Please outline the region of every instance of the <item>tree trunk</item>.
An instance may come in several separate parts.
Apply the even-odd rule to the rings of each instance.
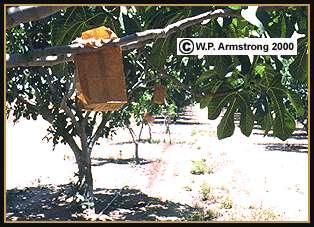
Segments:
[[[149,143],[151,143],[152,139],[152,134],[151,127],[148,123],[149,135]]]
[[[135,145],[135,160],[136,164],[139,164],[139,160],[138,147],[139,144],[136,142]]]
[[[132,138],[133,142],[135,145],[135,160],[136,164],[139,164],[139,157],[138,150],[139,142],[136,138],[136,136],[132,128],[128,127],[129,132]]]
[[[94,204],[93,185],[93,181],[91,169],[91,160],[90,156],[91,152],[86,148],[84,149],[83,149],[77,160],[78,170],[78,175],[79,179],[77,183],[77,192],[79,193],[80,197],[83,201],[80,201],[80,204],[83,211],[87,210],[90,211],[90,210],[94,211]]]

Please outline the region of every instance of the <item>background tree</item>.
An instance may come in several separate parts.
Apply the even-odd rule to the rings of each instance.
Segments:
[[[148,109],[154,113],[160,113],[162,106],[145,106],[152,87],[162,81],[168,88],[167,101],[178,109],[198,101],[202,108],[208,108],[208,119],[214,119],[223,114],[217,129],[217,137],[221,139],[231,136],[235,130],[234,113],[240,113],[240,128],[242,133],[247,136],[251,134],[254,124],[258,124],[268,133],[272,130],[274,136],[284,140],[290,137],[295,128],[295,117],[304,116],[306,105],[306,97],[307,91],[307,7],[261,7],[248,18],[242,13],[251,11],[251,7],[185,7],[156,6],[138,7],[70,7],[37,21],[24,20],[25,23],[10,27],[6,33],[7,71],[6,79],[7,83],[6,100],[7,111],[11,113],[16,123],[21,117],[35,119],[39,116],[50,123],[46,139],[56,145],[60,143],[68,144],[74,153],[78,168],[78,181],[76,186],[81,209],[93,209],[93,182],[91,168],[91,155],[93,147],[99,138],[110,135],[119,127],[129,127],[131,114],[137,116],[138,123],[143,109]],[[90,112],[80,109],[75,100],[74,86],[75,75],[72,55],[76,53],[90,50],[73,46],[72,41],[84,31],[103,25],[112,29],[120,38],[106,45],[119,45],[123,48],[124,68],[128,93],[128,103],[118,111],[108,112]],[[255,36],[260,37],[290,37],[296,32],[304,36],[298,40],[298,56],[275,56],[193,56],[185,57],[176,55],[176,38],[185,37],[217,37],[226,38]],[[302,91],[292,86],[291,80],[295,80],[302,85]],[[284,60],[289,61],[290,65],[284,68]],[[289,84],[285,75],[289,74],[291,79]],[[294,114],[287,110],[293,108]],[[251,21],[261,21],[256,24]]]

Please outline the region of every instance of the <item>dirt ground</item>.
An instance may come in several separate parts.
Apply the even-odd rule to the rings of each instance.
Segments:
[[[164,132],[166,127],[158,121],[152,125],[152,143],[142,142],[139,146],[140,164],[136,165],[133,160],[134,156],[134,145],[127,130],[122,129],[111,139],[101,139],[93,152],[93,174],[97,213],[102,213],[97,220],[109,220],[120,221],[129,220],[184,221],[188,220],[203,221],[308,221],[308,142],[306,132],[299,127],[291,138],[285,141],[269,136],[264,137],[262,131],[257,128],[253,129],[253,135],[246,137],[237,129],[232,137],[219,141],[216,135],[216,130],[219,120],[211,121],[207,120],[207,112],[197,106],[188,108],[178,121],[170,126],[172,144]],[[48,124],[42,120],[32,121],[23,120],[15,125],[9,120],[6,125],[6,220],[80,220],[71,211],[69,204],[70,200],[65,196],[70,187],[69,182],[73,181],[76,167],[71,150],[66,145],[59,145],[52,152],[52,145],[41,141],[45,135]],[[202,174],[192,174],[194,168],[202,168],[207,170]],[[145,127],[143,138],[148,139],[148,128]],[[195,163],[203,163],[201,167]]]

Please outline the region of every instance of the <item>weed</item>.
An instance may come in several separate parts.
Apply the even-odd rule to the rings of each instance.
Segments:
[[[161,142],[160,139],[152,139],[151,138],[150,143],[155,144],[159,144]]]
[[[276,220],[279,216],[279,215],[275,213],[275,212],[270,209],[255,209],[253,213],[252,211],[252,219],[256,221],[272,221]]]
[[[260,207],[251,206],[250,208],[250,212],[248,213],[232,213],[231,218],[230,216],[230,221],[259,221],[257,222],[266,221],[277,221],[280,217],[281,216],[270,209],[267,209]]]
[[[184,190],[187,191],[192,191],[192,190],[191,186],[187,185],[188,186],[184,186]]]
[[[189,222],[190,221],[208,221],[212,220],[218,216],[217,212],[214,212],[216,211],[210,209],[204,210],[205,209],[201,209],[199,210],[194,212],[187,218]]]
[[[208,172],[208,168],[205,162],[207,160],[203,159],[201,160],[196,160],[191,162],[193,162],[191,172],[193,174],[199,175],[204,174],[207,172]]]
[[[210,195],[211,189],[208,183],[207,182],[203,182],[201,186],[201,197],[203,201],[205,201],[209,199],[211,194]]]
[[[210,174],[214,173],[213,167],[211,167],[207,166],[207,173]]]
[[[182,140],[183,141],[177,140],[176,139],[175,144],[186,144],[186,141]]]
[[[195,136],[198,132],[198,130],[196,129],[192,129],[191,136]]]
[[[231,199],[228,197],[226,198],[225,198],[221,204],[221,206],[219,207],[226,209],[231,209],[233,207],[233,203]]]

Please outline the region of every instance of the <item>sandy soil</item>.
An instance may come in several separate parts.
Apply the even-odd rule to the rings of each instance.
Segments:
[[[165,127],[161,124],[152,125],[153,143],[141,143],[139,149],[143,164],[137,165],[133,162],[134,146],[128,131],[121,129],[113,139],[102,139],[93,151],[93,174],[95,191],[99,213],[116,195],[117,199],[103,212],[109,220],[185,220],[197,207],[211,212],[211,220],[222,221],[237,220],[261,221],[265,220],[308,221],[308,166],[307,137],[304,131],[298,130],[291,139],[284,141],[268,136],[264,137],[259,129],[254,129],[252,137],[247,138],[237,129],[232,137],[219,141],[216,136],[216,128],[219,121],[209,121],[206,117],[206,112],[195,107],[189,109],[185,118],[188,118],[170,126],[172,143],[168,144],[168,138],[164,135]],[[6,177],[7,199],[7,216],[8,220],[27,219],[63,220],[73,219],[66,209],[66,203],[52,205],[52,201],[59,196],[60,188],[66,188],[66,184],[73,180],[73,174],[76,168],[71,150],[66,145],[58,145],[53,152],[51,144],[40,141],[45,136],[48,125],[43,120],[31,121],[21,121],[15,125],[9,120],[6,125]],[[194,160],[203,160],[212,172],[199,175],[191,174]],[[206,182],[211,194],[206,200],[202,200],[202,186]],[[148,138],[148,131],[145,127],[144,138]]]

